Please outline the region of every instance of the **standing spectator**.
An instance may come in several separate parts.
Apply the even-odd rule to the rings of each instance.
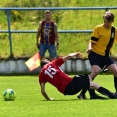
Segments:
[[[92,73],[90,75],[93,79],[97,76],[100,70],[101,67],[101,69],[105,67],[113,74],[114,78],[114,86],[117,94],[117,68],[116,64],[115,64],[113,59],[109,56],[110,50],[112,47],[115,40],[117,41],[117,28],[115,28],[112,24],[114,21],[114,16],[112,12],[106,12],[103,17],[104,23],[95,27],[93,32],[92,35],[91,39],[89,43],[87,51],[89,60],[92,68]],[[91,100],[92,99],[98,99],[103,98],[99,96],[93,91],[95,90],[89,90]],[[85,92],[87,91],[82,90],[82,91],[78,97],[79,98],[85,98]]]
[[[48,50],[48,51],[50,55],[50,59],[52,60],[56,58],[57,56],[56,48],[57,50],[59,46],[59,40],[57,30],[57,24],[53,21],[51,20],[52,16],[52,12],[50,10],[46,10],[44,16],[45,16],[45,20],[42,20],[39,25],[38,30],[36,37],[36,46],[38,47],[40,54],[40,59],[42,60],[44,58],[46,50]],[[40,42],[39,40],[40,37]]]

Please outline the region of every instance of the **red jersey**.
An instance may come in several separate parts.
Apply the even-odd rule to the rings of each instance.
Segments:
[[[54,27],[55,23],[52,21],[49,22],[51,23],[47,23],[44,19],[41,23],[41,35],[40,42],[46,44],[50,45],[55,44],[55,38]]]
[[[67,85],[72,79],[71,77],[70,77],[61,70],[60,67],[64,62],[62,58],[58,58],[54,60],[48,64],[45,65],[42,69],[39,75],[39,83],[42,84],[40,83],[44,83],[48,82],[56,87],[60,92],[64,94],[64,91]]]

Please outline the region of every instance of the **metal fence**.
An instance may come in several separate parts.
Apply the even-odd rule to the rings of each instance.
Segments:
[[[13,7],[5,8],[0,8],[0,11],[6,11],[7,19],[6,18],[8,26],[8,30],[0,30],[0,33],[8,33],[9,37],[10,49],[10,56],[14,55],[12,53],[12,33],[37,33],[37,30],[11,30],[11,27],[10,14],[12,10],[48,10],[46,9],[51,10],[103,10],[108,11],[110,9],[117,9],[117,6],[112,6],[114,7],[47,7],[33,8],[29,7],[31,8],[24,8],[20,7],[16,8],[15,7],[11,8]],[[93,31],[91,30],[58,30],[58,33],[90,33]]]

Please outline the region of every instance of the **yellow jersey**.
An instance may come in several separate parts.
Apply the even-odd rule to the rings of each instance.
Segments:
[[[101,25],[96,26],[93,31],[91,38],[91,42],[96,43],[92,46],[93,50],[92,51],[98,54],[103,56],[108,55],[109,55],[110,51],[110,50],[112,47],[115,40],[117,41],[117,28],[116,28],[112,26],[113,27],[115,32],[111,32],[112,27],[110,30],[109,28],[109,30],[104,27],[102,23]]]

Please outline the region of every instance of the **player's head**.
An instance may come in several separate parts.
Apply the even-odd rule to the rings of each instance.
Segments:
[[[44,14],[45,16],[46,21],[50,21],[52,16],[52,12],[50,10],[46,10]]]
[[[114,16],[112,12],[106,12],[103,17],[104,21],[104,26],[106,29],[110,29],[112,24],[114,21]]]
[[[105,13],[103,17],[104,18],[109,21],[114,21],[114,14],[111,12],[109,11]]]
[[[41,68],[44,68],[42,67],[50,62],[48,59],[43,59],[40,64]]]
[[[45,14],[51,14],[53,13],[49,10],[47,10],[46,9]]]

